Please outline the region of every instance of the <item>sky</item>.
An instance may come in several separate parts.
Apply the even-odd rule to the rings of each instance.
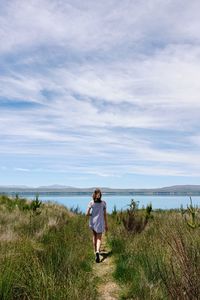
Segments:
[[[145,188],[166,186],[180,184],[200,184],[200,32],[200,1],[170,0],[122,0],[83,1],[77,0],[0,0],[0,185],[19,185],[36,186],[57,184],[80,187]]]

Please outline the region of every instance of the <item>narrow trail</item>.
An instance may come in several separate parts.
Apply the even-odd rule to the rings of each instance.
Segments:
[[[112,254],[112,252],[107,243],[105,233],[103,233],[102,238],[101,248],[100,250],[101,254],[100,256],[101,260],[99,264],[95,262],[94,263],[93,271],[99,282],[98,286],[99,300],[114,300],[119,299],[120,288],[118,284],[114,281],[112,274],[114,272],[115,266]]]

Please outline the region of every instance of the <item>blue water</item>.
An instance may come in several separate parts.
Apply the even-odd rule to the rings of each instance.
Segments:
[[[139,202],[139,209],[151,202],[153,209],[171,209],[180,208],[181,204],[185,209],[190,203],[190,198],[187,196],[108,196],[106,195],[101,198],[106,201],[107,205],[107,210],[110,214],[116,204],[117,210],[126,209],[130,203],[132,199]],[[57,203],[62,204],[68,208],[74,208],[78,207],[80,211],[85,212],[87,208],[89,201],[93,199],[88,196],[51,196],[40,196],[39,199],[44,202],[49,200]],[[192,204],[200,206],[200,196],[192,196]],[[35,196],[26,196],[30,199],[35,199]]]

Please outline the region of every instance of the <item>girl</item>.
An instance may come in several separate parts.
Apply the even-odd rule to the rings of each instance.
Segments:
[[[90,217],[89,220],[89,228],[92,230],[93,234],[93,244],[96,262],[99,263],[100,259],[99,255],[101,243],[102,234],[104,231],[104,229],[107,233],[108,229],[107,223],[106,202],[103,200],[101,200],[102,194],[100,189],[95,189],[92,196],[93,200],[89,202],[87,210],[86,215]],[[90,213],[91,209],[93,211]]]

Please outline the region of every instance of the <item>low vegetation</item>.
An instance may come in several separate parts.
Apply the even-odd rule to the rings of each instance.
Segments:
[[[4,195],[0,197],[0,299],[98,299],[97,290],[98,281],[93,272],[94,256],[93,258],[92,238],[88,226],[88,220],[83,212],[77,207],[69,210],[63,206],[52,202],[40,202],[37,194],[35,201],[28,200],[17,196],[13,198]],[[200,299],[200,209],[192,204],[192,198],[186,209],[181,208],[176,210],[153,210],[151,203],[145,208],[139,209],[139,203],[132,200],[128,209],[123,211],[118,211],[115,206],[112,213],[108,215],[109,230],[107,236],[107,240],[112,250],[115,264],[114,278],[122,287],[122,292],[118,299],[176,299],[187,300]]]
[[[17,194],[14,199],[2,194],[0,197],[0,299],[55,299],[96,299],[96,283],[93,275],[91,276],[93,260],[93,253],[91,245],[91,237],[88,233],[88,227],[87,220],[84,215],[75,213],[58,204],[51,202],[42,203],[37,196],[35,200],[20,199]]]
[[[187,209],[164,211],[160,210],[152,212],[150,204],[146,209],[138,209],[138,205],[132,201],[132,207],[126,211],[116,212],[115,208],[110,218],[110,230],[108,239],[114,254],[116,265],[114,276],[117,281],[124,286],[123,292],[120,299],[200,299],[200,228],[197,226],[200,213],[198,208],[193,206],[191,202]]]

